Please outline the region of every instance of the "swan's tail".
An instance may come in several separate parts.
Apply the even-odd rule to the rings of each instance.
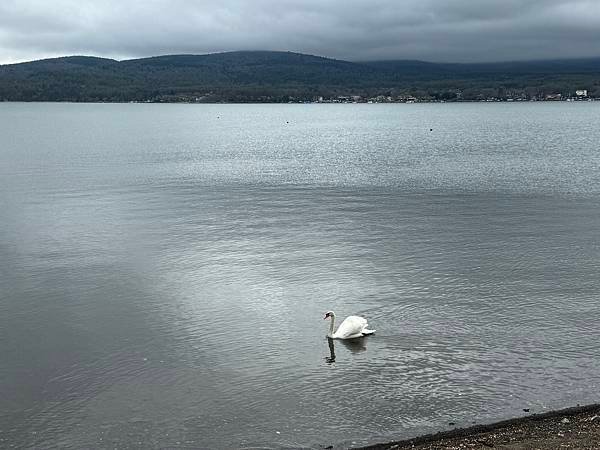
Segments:
[[[376,330],[372,330],[365,328],[362,331],[362,335],[365,336],[369,335],[374,334]]]

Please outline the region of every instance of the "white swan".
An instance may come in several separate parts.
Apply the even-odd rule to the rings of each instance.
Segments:
[[[324,320],[331,317],[330,329],[327,337],[334,339],[349,339],[358,338],[372,334],[377,330],[372,330],[368,329],[367,319],[359,316],[349,316],[343,321],[334,333],[335,319],[335,313],[332,311],[328,311],[325,315]]]

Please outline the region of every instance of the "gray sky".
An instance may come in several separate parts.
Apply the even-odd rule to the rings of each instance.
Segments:
[[[352,60],[395,59],[416,59],[432,61],[492,61],[600,56],[600,0],[92,0],[0,0],[0,64],[57,56],[80,54],[110,57],[119,59],[177,53],[206,53],[234,50],[287,50]]]

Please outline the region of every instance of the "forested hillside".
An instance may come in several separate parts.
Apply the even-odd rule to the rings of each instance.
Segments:
[[[586,89],[590,96],[600,96],[600,59],[546,61],[482,64],[450,64],[407,61],[351,62],[295,53],[256,51],[198,55],[174,55],[122,61],[93,57],[73,56],[0,66],[0,101],[97,101],[120,102],[128,101],[267,102],[310,101],[318,97],[359,96],[363,98],[382,96],[397,98],[412,96],[422,99],[466,100],[494,97],[541,97],[552,94],[572,95],[576,89]]]

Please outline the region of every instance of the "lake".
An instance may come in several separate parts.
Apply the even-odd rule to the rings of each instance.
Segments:
[[[0,431],[0,447],[73,448],[285,448],[356,445],[415,436],[422,433],[485,422],[558,408],[600,401],[598,322],[600,315],[600,102],[560,103],[507,104],[277,105],[34,104],[0,103]],[[355,342],[328,342],[324,312],[334,309],[339,319],[354,314],[366,317],[377,334]]]

